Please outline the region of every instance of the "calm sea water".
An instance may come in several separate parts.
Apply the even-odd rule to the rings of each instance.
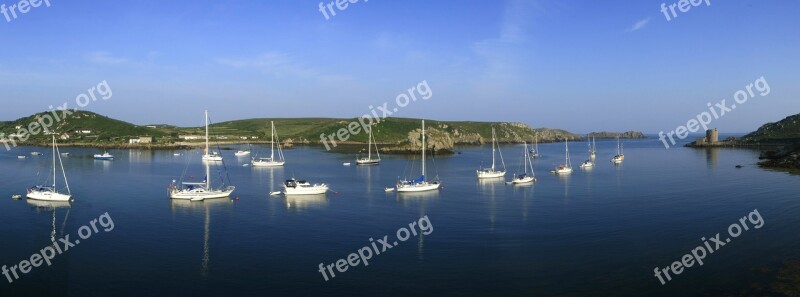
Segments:
[[[800,219],[800,183],[797,176],[756,168],[758,152],[744,149],[697,150],[679,147],[666,150],[656,139],[625,141],[626,162],[618,167],[608,162],[615,151],[615,141],[598,141],[598,167],[588,172],[576,168],[587,156],[585,143],[571,143],[574,175],[560,178],[547,172],[563,159],[563,144],[540,144],[543,157],[535,162],[538,181],[534,186],[508,186],[501,182],[478,182],[474,170],[491,161],[490,147],[461,147],[459,155],[438,158],[430,165],[430,175],[438,175],[446,187],[437,194],[407,196],[383,192],[415,164],[406,156],[385,156],[382,165],[370,167],[343,166],[342,162],[354,162],[353,156],[328,153],[313,146],[286,150],[287,167],[274,169],[242,167],[247,159],[234,157],[232,151],[223,151],[230,176],[237,189],[232,198],[202,202],[169,201],[165,187],[184,172],[202,181],[203,171],[197,151],[174,157],[172,151],[113,150],[116,161],[94,161],[90,156],[98,150],[63,148],[73,156],[63,159],[76,201],[69,208],[9,199],[49,174],[49,149],[24,147],[0,153],[0,265],[15,265],[48,245],[54,232],[57,238],[69,233],[76,240],[78,228],[107,211],[115,223],[114,231],[96,234],[55,259],[51,267],[37,268],[12,283],[0,278],[0,296],[715,296],[737,294],[758,280],[756,270],[778,267],[782,261],[800,256],[800,239],[796,232]],[[755,208],[766,221],[762,229],[752,229],[704,260],[706,265],[689,268],[663,287],[653,275],[653,268],[667,266],[702,243],[700,239],[723,231]],[[394,237],[395,231],[427,215],[434,231],[427,236],[417,236],[372,259],[369,266],[352,267],[327,283],[318,271],[319,263],[330,264],[369,244],[371,238]],[[294,177],[332,184],[333,192],[324,197],[295,198],[271,197],[267,193],[278,190],[283,179]],[[502,146],[509,176],[520,167],[521,145]],[[19,161],[15,156],[37,150],[48,154]]]

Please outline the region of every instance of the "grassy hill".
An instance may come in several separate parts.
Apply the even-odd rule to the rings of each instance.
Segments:
[[[166,137],[168,134],[160,130],[148,128],[103,116],[92,112],[84,111],[77,111],[62,119],[62,113],[58,113],[59,121],[55,121],[49,130],[60,135],[65,134],[71,135],[69,141],[84,141],[88,139],[99,141],[122,141],[127,142],[129,137],[149,136],[158,137]],[[53,118],[47,113],[39,113],[12,121],[4,122],[0,122],[0,132],[3,132],[7,136],[18,132],[18,127],[28,127],[30,123],[39,122],[38,119],[47,116]],[[29,141],[34,142],[47,141],[51,136],[41,132],[35,135],[31,135]],[[78,133],[75,131],[85,131],[92,131],[89,133]],[[47,119],[42,122],[48,123]]]
[[[212,135],[258,136],[263,140],[270,136],[270,121],[274,121],[276,128],[281,139],[304,143],[319,143],[321,134],[330,135],[347,126],[350,122],[358,122],[356,118],[346,119],[320,118],[293,118],[291,119],[250,119],[224,122],[211,125],[210,130]],[[486,142],[491,139],[491,128],[495,127],[499,142],[511,142],[532,141],[535,134],[539,133],[539,141],[544,142],[580,138],[579,136],[563,130],[545,129],[532,129],[525,124],[517,123],[457,121],[442,121],[426,120],[426,126],[434,130],[446,133],[453,138],[454,144],[474,144]],[[374,127],[374,134],[377,142],[384,143],[399,143],[405,141],[409,136],[409,132],[419,129],[422,122],[418,119],[400,118],[386,118]],[[359,133],[350,137],[346,142],[367,142],[368,133]],[[204,134],[202,127],[180,129],[185,133]]]
[[[203,140],[187,141],[178,137],[182,135],[204,135],[205,131],[204,127],[179,127],[167,124],[141,126],[110,118],[96,113],[85,111],[76,111],[70,116],[58,122],[49,129],[60,135],[69,134],[69,139],[60,140],[61,144],[87,146],[113,146],[128,147],[128,139],[143,136],[153,136],[157,144],[145,146],[154,148],[187,145],[195,145]],[[328,118],[279,118],[275,119],[259,118],[212,123],[209,129],[214,142],[232,143],[248,141],[253,143],[269,141],[270,131],[270,121],[274,121],[280,140],[285,143],[294,144],[320,144],[320,134],[334,135],[341,129],[346,129],[350,123],[358,122],[357,118],[344,119]],[[446,121],[426,120],[430,146],[442,150],[451,150],[454,145],[481,144],[491,141],[491,128],[495,128],[499,143],[511,143],[532,142],[535,136],[541,143],[568,140],[577,140],[582,137],[561,129],[532,128],[522,123],[502,122]],[[402,118],[386,118],[374,127],[375,140],[389,152],[413,151],[420,146],[420,119]],[[18,132],[18,127],[26,127],[48,113],[40,113],[8,122],[0,122],[0,130],[7,136]],[[349,135],[347,141],[335,140],[339,144],[359,144],[367,142],[368,133],[361,131],[353,135]],[[31,137],[26,144],[47,144],[50,136],[44,132]]]
[[[747,142],[752,143],[756,142],[763,143],[793,143],[800,142],[800,114],[787,117],[780,121],[763,125],[756,131],[746,135],[741,138],[741,142]]]

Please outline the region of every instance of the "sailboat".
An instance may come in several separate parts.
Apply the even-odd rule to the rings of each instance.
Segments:
[[[242,156],[246,156],[251,154],[251,147],[248,143],[248,148],[245,150],[238,150],[235,154],[235,156],[239,157]]]
[[[565,140],[566,155],[565,160],[565,164],[558,166],[553,172],[553,173],[558,174],[562,174],[567,175],[572,173],[573,171],[570,160],[568,146],[568,140]]]
[[[484,169],[482,168],[477,171],[477,176],[479,179],[494,178],[504,177],[506,173],[506,169],[502,155],[501,150],[500,153],[501,162],[504,170],[496,170],[495,163],[496,163],[495,154],[496,151],[499,151],[499,147],[497,143],[496,136],[494,127],[492,130],[492,163],[491,168]],[[527,152],[527,146],[526,149]]]
[[[271,120],[271,153],[269,158],[262,157],[260,158],[252,158],[252,166],[257,167],[273,167],[284,166],[285,162],[281,147],[279,142],[274,124]],[[275,155],[275,147],[277,146],[279,159],[276,160]],[[278,142],[276,146],[276,141]]]
[[[589,140],[589,135],[587,135],[587,144],[589,148],[589,159],[585,161],[581,164],[580,168],[586,169],[590,169],[593,168],[594,164],[593,160],[595,152],[594,152],[591,141],[590,143]]]
[[[524,173],[513,176],[515,177],[508,183],[515,184],[521,184],[532,183],[536,181],[535,175],[533,170],[532,157],[533,156],[529,156],[527,143],[524,143],[523,156],[523,161]],[[531,171],[529,176],[528,169]]]
[[[397,192],[421,192],[426,191],[439,190],[441,184],[438,178],[434,181],[430,182],[426,180],[426,147],[425,126],[425,122],[426,121],[422,120],[422,146],[421,175],[418,179],[410,180],[399,181],[396,186]]]
[[[376,143],[374,143],[373,129],[371,125],[369,129],[368,144],[368,154],[366,158],[359,158],[355,161],[357,165],[376,165],[380,163],[381,159],[378,148]],[[371,151],[373,144],[376,150],[377,158],[375,159],[372,158]]]
[[[205,111],[205,149],[203,157],[202,155],[202,160],[205,161],[222,161],[223,159],[222,157],[217,151],[211,152],[209,146],[209,122],[208,113],[209,112]]]
[[[32,187],[27,190],[27,198],[36,200],[53,201],[69,201],[72,195],[69,186],[64,168],[56,142],[54,135],[52,140],[53,146],[53,161],[52,165],[53,169],[53,184],[49,187],[43,185]],[[66,194],[58,192],[56,185],[57,177],[56,157],[60,165],[66,188]]]
[[[235,190],[235,186],[226,186],[216,189],[212,187],[211,179],[210,162],[204,162],[205,166],[205,172],[206,176],[204,182],[181,182],[179,187],[175,181],[167,188],[171,199],[181,199],[195,201],[201,201],[205,199],[222,198],[229,197],[231,193]],[[208,137],[206,137],[206,151],[208,151],[209,141]],[[206,110],[206,125],[208,122],[208,113]]]
[[[535,144],[534,149],[533,149],[530,151],[532,159],[533,158],[539,158],[540,156],[538,146],[538,133],[537,135],[536,133],[534,142]]]
[[[623,162],[625,158],[621,143],[620,144],[620,139],[618,135],[617,139],[618,145],[617,155],[616,155],[612,158],[611,162],[615,164],[620,164]]]

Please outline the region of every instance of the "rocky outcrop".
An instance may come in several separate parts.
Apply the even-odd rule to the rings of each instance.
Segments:
[[[426,147],[429,151],[442,154],[449,154],[454,152],[455,141],[448,132],[436,129],[428,128],[426,131]],[[403,140],[399,145],[381,148],[381,151],[385,153],[394,153],[399,154],[408,153],[408,154],[421,152],[422,146],[422,129],[416,129],[409,132],[407,139]]]
[[[792,145],[789,145],[776,150],[763,151],[758,159],[765,160],[758,164],[762,167],[769,168],[792,169],[800,169],[800,144],[796,144]]]

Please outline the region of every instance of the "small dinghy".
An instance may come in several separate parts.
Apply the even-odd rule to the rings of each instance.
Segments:
[[[385,192],[391,192],[395,191],[395,188],[387,187],[386,189],[385,187]]]
[[[22,195],[16,194],[14,195],[13,195],[10,197],[14,200],[20,200],[22,197]]]
[[[347,162],[348,163],[343,163],[343,166],[351,166],[351,163]]]
[[[283,193],[279,191],[276,191],[268,193],[271,195],[269,196],[277,196],[282,194]]]

